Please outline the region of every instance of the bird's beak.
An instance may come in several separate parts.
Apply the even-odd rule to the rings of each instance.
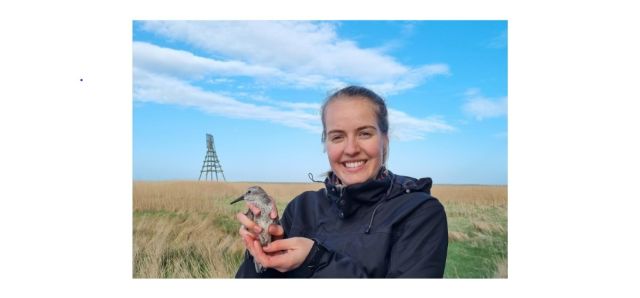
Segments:
[[[244,200],[244,195],[243,195],[239,197],[230,203],[231,204],[233,204],[242,200]]]

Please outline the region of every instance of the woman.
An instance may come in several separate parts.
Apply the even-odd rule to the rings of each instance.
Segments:
[[[241,224],[240,233],[247,249],[244,260],[235,277],[325,277],[332,278],[355,277],[443,277],[448,241],[447,223],[444,209],[438,200],[430,195],[431,178],[416,179],[394,174],[385,168],[389,147],[387,108],[384,101],[375,93],[363,87],[349,86],[329,96],[322,107],[323,140],[331,169],[324,182],[325,189],[302,193],[288,204],[281,219],[281,225],[271,225],[268,230],[276,240],[262,248],[256,238],[260,228],[240,212],[237,217]],[[269,270],[258,274],[254,268],[254,259]],[[278,217],[276,211],[271,214],[272,218]]]

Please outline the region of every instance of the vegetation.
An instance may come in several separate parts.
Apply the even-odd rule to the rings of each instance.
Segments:
[[[304,191],[320,189],[323,185],[315,183],[230,183],[214,182],[171,181],[167,182],[133,182],[133,278],[226,278],[233,277],[243,257],[244,250],[237,234],[239,226],[233,215],[245,208],[242,204],[232,205],[228,203],[244,192],[249,186],[258,184],[276,199],[279,212],[283,211],[289,200]],[[476,186],[436,185],[431,192],[444,204],[448,216],[449,232],[449,249],[445,277],[454,278],[480,278],[507,277],[507,186]]]

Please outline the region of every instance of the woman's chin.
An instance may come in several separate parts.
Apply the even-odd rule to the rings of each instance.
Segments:
[[[344,185],[350,185],[364,182],[369,178],[363,173],[358,173],[354,174],[350,173],[343,173],[342,177],[340,177],[340,179]]]

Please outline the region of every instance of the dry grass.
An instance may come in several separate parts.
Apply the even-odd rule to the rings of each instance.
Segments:
[[[226,211],[220,209],[220,201],[227,203],[244,193],[249,186],[259,185],[277,201],[278,205],[285,205],[295,196],[305,191],[321,189],[324,185],[316,183],[262,183],[242,182],[236,183],[214,182],[184,181],[148,182],[133,182],[133,211],[148,210],[187,211]]]
[[[324,185],[319,183],[238,183],[179,181],[154,182],[136,181],[133,186],[133,276],[137,278],[211,278],[232,277],[243,257],[243,247],[237,235],[239,225],[234,218],[234,214],[245,208],[242,204],[229,205],[230,201],[244,193],[249,186],[259,185],[275,198],[281,213],[290,200],[304,191],[321,189]],[[450,244],[480,246],[494,235],[506,235],[507,187],[488,186],[467,186],[435,185],[432,192],[445,206],[448,218]],[[491,257],[500,261],[493,264],[495,276],[506,277],[506,255],[502,253]],[[457,253],[450,248],[450,257],[447,264],[456,272],[453,276],[465,276],[463,267],[451,259]]]
[[[471,221],[472,224],[475,229],[479,232],[487,234],[495,232],[505,232],[503,226],[499,225],[500,224],[491,223],[483,221],[477,221],[473,220],[475,221]]]
[[[449,231],[448,234],[449,241],[464,241],[469,239],[469,237],[466,233],[458,231]]]
[[[219,228],[216,216],[211,213],[203,216],[196,213],[169,213],[163,214],[144,213],[134,216],[134,277],[156,278],[167,277],[183,278],[202,277],[230,277],[237,268],[231,268],[229,265],[240,258],[243,248],[234,234]]]
[[[502,259],[496,262],[496,269],[497,267],[494,277],[497,278],[508,278],[508,264],[507,259]]]
[[[432,189],[432,194],[445,204],[450,203],[461,203],[478,205],[501,206],[507,206],[507,186],[496,186],[474,185],[434,185]]]
[[[449,246],[445,277],[464,277],[507,278],[507,228],[508,190],[507,186],[452,185],[435,185],[432,190],[432,194],[442,202],[446,209],[449,231]]]
[[[245,192],[247,188],[253,185],[260,185],[275,199],[281,212],[291,198],[307,190],[317,190],[323,186],[319,184],[229,183],[212,182],[168,181],[166,182],[133,182],[133,276],[140,278],[194,278],[227,277],[233,276],[243,256],[243,247],[237,236],[238,226],[233,216],[245,206],[241,204],[229,205],[232,200]]]

